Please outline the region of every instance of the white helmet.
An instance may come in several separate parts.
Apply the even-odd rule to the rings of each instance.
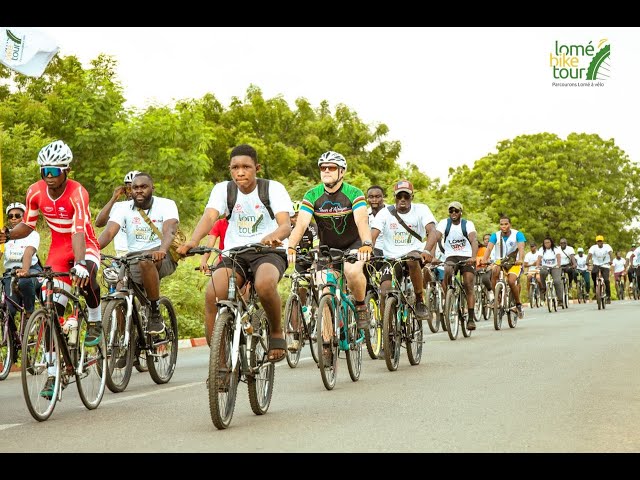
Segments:
[[[37,160],[40,166],[47,166],[68,167],[73,158],[72,152],[68,145],[61,140],[57,140],[42,148],[39,153]]]
[[[332,163],[346,170],[347,166],[346,159],[340,154],[336,152],[332,151],[328,151],[323,153],[318,160],[318,166],[324,163]]]
[[[142,172],[135,170],[134,170],[127,173],[124,178],[124,183],[132,183],[134,177],[140,173]]]
[[[10,210],[15,209],[20,209],[24,212],[26,212],[26,207],[24,204],[17,202],[15,202],[8,205],[5,213],[8,214]]]

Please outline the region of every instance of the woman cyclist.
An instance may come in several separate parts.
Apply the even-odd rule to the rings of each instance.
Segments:
[[[542,287],[541,294],[541,298],[546,298],[546,278],[550,271],[551,273],[555,287],[557,298],[562,300],[563,296],[562,271],[560,267],[561,263],[561,249],[555,246],[554,240],[550,237],[546,237],[543,241],[542,251],[536,262],[536,266],[540,269],[540,274]]]

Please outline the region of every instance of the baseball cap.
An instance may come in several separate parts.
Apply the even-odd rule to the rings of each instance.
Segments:
[[[595,239],[596,243],[598,241],[604,241],[604,237],[601,235],[597,235]]]
[[[410,194],[413,194],[414,189],[412,183],[406,180],[404,180],[397,182],[394,186],[394,195],[400,192],[406,192]]]
[[[531,242],[530,245],[530,247],[533,247],[538,245],[534,242]]]
[[[578,253],[582,252],[583,253],[584,253],[584,249],[581,247],[580,246],[577,250]]]
[[[454,201],[448,205],[447,209],[454,208],[455,208],[461,211],[463,210],[462,204],[460,202]]]

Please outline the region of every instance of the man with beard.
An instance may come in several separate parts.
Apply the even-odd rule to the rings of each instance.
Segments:
[[[144,252],[152,254],[152,260],[142,259],[131,266],[131,275],[133,280],[144,287],[151,304],[151,313],[146,330],[153,335],[162,333],[165,328],[159,309],[160,287],[160,280],[176,271],[177,264],[168,253],[178,226],[179,220],[177,205],[173,200],[153,195],[154,189],[153,179],[148,173],[140,172],[132,180],[132,199],[128,201],[124,208],[120,208],[112,212],[106,227],[98,239],[101,248],[107,246],[113,239],[121,228],[126,232],[128,255]],[[140,211],[141,209],[162,233],[162,238],[158,237]]]

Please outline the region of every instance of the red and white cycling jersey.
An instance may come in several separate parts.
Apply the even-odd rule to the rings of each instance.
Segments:
[[[88,192],[81,184],[74,180],[68,179],[65,190],[61,196],[55,200],[50,197],[47,184],[44,180],[40,180],[29,187],[26,197],[27,210],[24,216],[24,223],[35,230],[39,214],[41,212],[50,228],[52,237],[46,264],[52,267],[54,271],[67,271],[73,266],[74,258],[71,238],[74,233],[85,233],[86,251],[85,260],[93,261],[96,265],[100,265],[100,250],[98,241],[91,223]],[[70,279],[63,277],[65,281],[69,284]]]

